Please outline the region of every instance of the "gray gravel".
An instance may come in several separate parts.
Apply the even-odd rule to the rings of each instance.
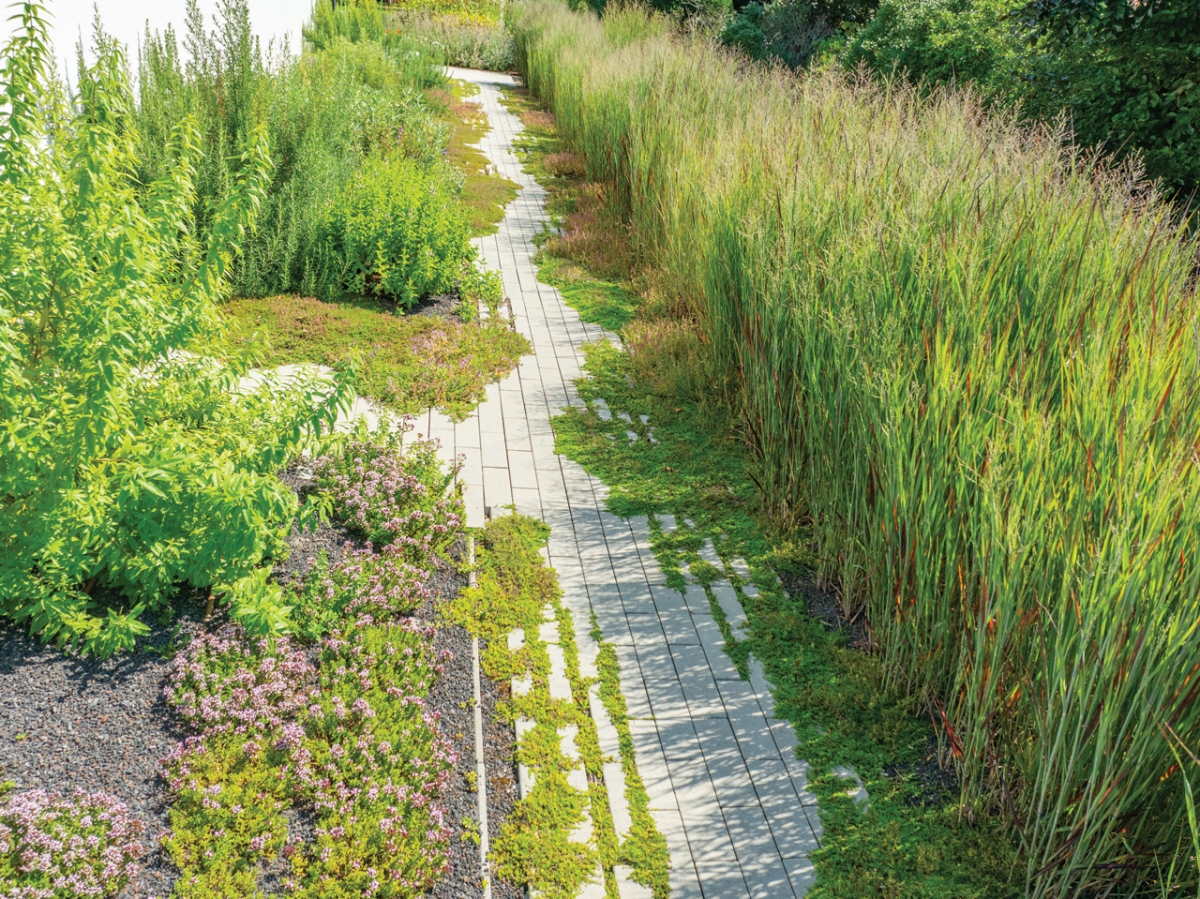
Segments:
[[[478,833],[477,795],[471,781],[475,771],[471,637],[465,629],[438,621],[437,606],[457,593],[467,579],[447,564],[434,572],[429,584],[434,596],[418,616],[438,624],[435,650],[449,649],[453,655],[428,699],[430,707],[441,712],[443,731],[452,741],[459,755],[458,766],[446,799],[447,807],[457,825],[459,835],[451,842],[450,871],[427,895],[433,899],[478,899],[482,890],[478,843],[462,837],[468,832],[463,822],[471,822],[471,832]],[[513,764],[515,735],[511,727],[494,713],[500,695],[495,683],[484,676],[480,679],[484,727],[485,761],[488,773],[488,804],[489,828],[494,834],[513,807],[517,798]],[[500,880],[492,876],[493,899],[523,899],[523,890],[510,882]]]
[[[145,866],[139,878],[122,894],[130,899],[168,896],[175,874],[158,850],[159,838],[167,828],[166,789],[159,775],[159,761],[182,736],[174,715],[162,698],[173,646],[183,643],[200,628],[201,602],[193,601],[183,604],[185,615],[172,625],[147,620],[153,629],[138,652],[101,662],[41,644],[22,629],[0,622],[0,779],[13,780],[18,790],[41,789],[69,793],[77,789],[106,792],[117,796],[147,825]]]

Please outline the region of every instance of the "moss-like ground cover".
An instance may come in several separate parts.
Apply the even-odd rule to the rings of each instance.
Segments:
[[[545,161],[561,157],[550,116],[526,98],[509,98],[527,124],[526,159],[549,190],[557,234],[546,241],[538,263],[586,320],[623,329],[626,353],[603,342],[588,348],[587,376],[578,383],[584,400],[604,399],[614,413],[628,412],[632,425],[615,418],[606,422],[589,410],[572,410],[554,420],[558,449],[610,486],[609,508],[619,516],[670,514],[695,521],[695,528],[666,533],[653,527],[654,549],[669,581],[681,587],[683,562],[704,581],[717,577],[717,571],[705,571],[697,553],[707,536],[725,561],[744,557],[761,595],[745,601],[750,639],[738,643],[722,620],[729,653],[744,673],[750,653],[761,660],[776,690],[777,714],[793,722],[818,800],[824,829],[822,849],[813,856],[819,877],[811,897],[915,899],[1004,899],[1021,894],[1014,875],[1015,847],[985,815],[959,806],[956,796],[931,788],[914,772],[927,769],[935,728],[885,685],[877,660],[812,614],[803,595],[789,595],[773,579],[778,571],[792,582],[811,582],[814,562],[804,528],[784,535],[765,526],[757,488],[748,475],[745,445],[728,404],[712,385],[694,325],[657,297],[652,272],[630,277],[603,303],[609,272],[590,269],[588,258],[620,258],[624,231],[594,209],[599,189],[574,173],[554,174]],[[848,798],[846,782],[828,773],[835,765],[852,765],[867,786],[871,799],[865,811]],[[632,429],[640,438],[631,444],[625,432]],[[570,234],[589,235],[573,243]]]
[[[434,406],[459,419],[480,401],[487,383],[506,374],[529,348],[526,339],[501,323],[464,322],[449,316],[396,315],[385,305],[369,299],[348,299],[334,304],[304,297],[281,296],[236,300],[223,307],[232,320],[234,341],[254,350],[264,365],[305,362],[336,366],[356,365],[356,391],[403,414]]]
[[[492,163],[479,149],[478,144],[489,130],[488,120],[479,105],[468,98],[479,89],[465,82],[451,81],[446,89],[430,89],[425,93],[432,106],[439,111],[439,118],[450,127],[445,157],[465,174],[461,200],[466,210],[473,237],[494,233],[504,215],[504,209],[516,196],[519,189],[515,183],[499,174]]]
[[[518,760],[532,772],[533,786],[493,838],[493,859],[498,875],[527,885],[546,899],[574,899],[585,882],[601,869],[608,899],[619,899],[613,866],[629,864],[635,879],[653,887],[657,899],[667,899],[667,847],[648,813],[645,793],[637,774],[622,705],[614,700],[611,673],[601,669],[600,692],[622,737],[622,760],[634,825],[626,840],[619,842],[612,821],[603,773],[604,762],[587,695],[594,681],[581,675],[572,613],[561,604],[561,592],[553,569],[546,567],[539,553],[549,537],[548,527],[533,519],[515,514],[494,520],[478,535],[475,586],[462,592],[446,615],[487,642],[480,661],[486,674],[500,683],[527,677],[528,691],[510,696],[501,711],[515,723],[521,718],[532,722],[532,728],[520,742]],[[555,623],[571,690],[570,700],[551,698],[549,686],[551,660],[541,629],[548,622]],[[575,729],[574,741],[587,777],[586,795],[570,785],[567,774],[575,764],[565,756],[560,731]],[[585,843],[571,837],[587,813],[592,823],[592,837]],[[508,635],[519,628],[524,634],[520,647],[509,649]]]

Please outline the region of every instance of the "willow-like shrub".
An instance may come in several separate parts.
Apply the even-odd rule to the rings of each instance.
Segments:
[[[1056,132],[1022,130],[984,114],[969,94],[936,91],[925,97],[824,72],[799,77],[754,67],[704,43],[682,43],[634,9],[617,10],[601,21],[547,0],[526,5],[514,18],[518,64],[532,90],[554,107],[560,133],[630,221],[636,250],[695,311],[714,362],[740,410],[754,476],[780,525],[810,525],[827,575],[839,582],[848,612],[865,610],[892,682],[933,713],[960,775],[966,807],[989,802],[1022,835],[1029,896],[1143,895],[1198,886],[1187,777],[1200,742],[1200,562],[1195,551],[1200,525],[1200,342],[1192,277],[1196,252],[1169,208],[1125,176],[1065,151]]]
[[[72,103],[55,87],[40,7],[29,3],[17,34],[4,49],[0,108],[0,401],[0,613],[41,634],[103,655],[130,646],[147,628],[140,617],[188,585],[229,594],[234,615],[256,633],[279,631],[288,625],[278,589],[267,583],[264,561],[280,553],[297,511],[296,497],[274,474],[312,434],[331,424],[346,388],[307,382],[286,390],[238,388],[243,368],[198,355],[219,344],[216,304],[225,291],[229,264],[254,222],[271,170],[265,136],[255,132],[228,192],[215,205],[204,241],[192,239],[199,133],[192,118],[178,123],[169,147],[172,163],[160,179],[143,186],[133,174],[137,152],[123,61],[117,47],[101,42],[96,65],[82,73]]]

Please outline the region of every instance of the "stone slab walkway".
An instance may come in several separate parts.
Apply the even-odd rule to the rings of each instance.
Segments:
[[[809,855],[819,844],[819,821],[790,726],[774,719],[770,688],[757,667],[750,682],[741,680],[724,652],[721,633],[702,587],[693,587],[685,594],[669,589],[651,549],[647,519],[622,520],[605,510],[606,487],[555,451],[550,418],[568,406],[583,405],[572,383],[580,376],[583,344],[616,337],[580,320],[556,290],[536,281],[533,240],[544,222],[545,191],[521,167],[512,145],[523,126],[500,102],[500,89],[515,82],[508,76],[452,68],[450,76],[479,85],[479,101],[492,127],[480,147],[501,173],[522,187],[496,234],[476,241],[486,266],[500,273],[516,327],[535,348],[503,382],[489,386],[486,400],[466,421],[456,424],[434,410],[418,419],[415,432],[440,440],[445,458],[462,457],[469,526],[482,526],[487,508],[499,515],[509,505],[552,526],[547,560],[557,571],[575,626],[584,676],[595,676],[596,645],[590,636],[590,612],[595,614],[605,639],[617,645],[639,770],[648,788],[654,816],[670,848],[672,895],[678,899],[781,899],[804,896],[814,877]]]

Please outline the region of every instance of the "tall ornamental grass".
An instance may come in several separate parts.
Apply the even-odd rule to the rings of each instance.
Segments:
[[[613,11],[603,22],[549,0],[534,0],[514,19],[518,64],[532,90],[553,106],[561,132],[629,218],[636,250],[694,308],[716,369],[737,401],[754,472],[768,507],[782,524],[811,526],[828,576],[840,586],[847,613],[865,612],[892,683],[934,713],[945,748],[959,770],[966,809],[997,808],[1021,834],[1030,897],[1137,896],[1198,889],[1187,785],[1200,741],[1200,569],[1196,557],[1200,520],[1200,327],[1192,282],[1197,251],[1168,207],[1126,177],[1063,151],[1057,132],[1019,130],[1007,119],[986,117],[970,95],[944,92],[925,97],[824,72],[801,77],[753,66],[705,44],[682,43],[638,11]]]

